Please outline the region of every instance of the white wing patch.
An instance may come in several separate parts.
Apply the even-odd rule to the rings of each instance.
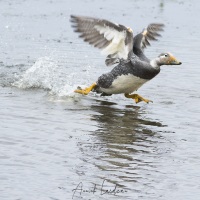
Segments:
[[[102,54],[107,55],[112,54],[116,54],[120,58],[127,59],[129,51],[128,50],[128,46],[125,45],[126,32],[124,31],[120,32],[114,29],[107,26],[103,26],[105,27],[99,25],[95,25],[94,27],[100,34],[104,34],[104,36],[108,41],[112,41],[111,42],[106,48],[102,50]]]

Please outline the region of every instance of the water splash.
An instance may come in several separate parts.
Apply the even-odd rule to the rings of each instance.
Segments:
[[[76,89],[78,85],[74,84],[74,82],[76,74],[77,73],[73,72],[67,75],[63,72],[62,68],[58,64],[57,62],[48,57],[42,57],[44,58],[39,58],[32,67],[27,70],[26,71],[19,79],[19,80],[13,83],[13,86],[23,89],[38,88],[48,90],[49,95],[54,96],[61,97],[73,97],[78,96],[74,93],[74,89]],[[86,86],[80,85],[84,88]]]
[[[58,67],[58,65],[54,62],[49,59],[51,58],[45,57],[37,60],[35,64],[24,73],[19,80],[12,84],[15,86],[19,88],[25,89],[30,88],[40,88],[47,89],[51,90],[53,87],[54,82],[55,84],[56,74],[57,73],[55,73]]]

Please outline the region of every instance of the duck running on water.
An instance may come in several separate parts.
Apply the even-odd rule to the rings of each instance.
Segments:
[[[165,65],[181,65],[182,63],[175,58],[171,53],[162,53],[156,58],[152,60],[148,59],[144,54],[144,48],[148,45],[150,45],[149,40],[157,40],[157,37],[160,36],[159,32],[163,30],[164,25],[157,23],[150,24],[148,27],[134,37],[132,29],[119,24],[113,23],[107,20],[81,16],[77,16],[71,15],[71,21],[75,32],[81,33],[80,37],[90,44],[102,50],[102,53],[107,56],[105,62],[107,66],[113,65],[119,63],[110,72],[101,75],[95,83],[85,89],[77,88],[74,92],[86,95],[91,91],[99,93],[103,96],[109,96],[113,94],[124,94],[125,97],[133,99],[137,103],[143,101],[147,103],[153,102],[137,94],[132,94],[133,92],[138,90],[142,85],[155,77],[160,71],[160,66]]]

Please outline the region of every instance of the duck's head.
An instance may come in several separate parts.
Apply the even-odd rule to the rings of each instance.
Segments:
[[[161,66],[162,65],[180,65],[183,63],[179,61],[170,53],[163,53],[159,55],[157,59],[157,63]]]

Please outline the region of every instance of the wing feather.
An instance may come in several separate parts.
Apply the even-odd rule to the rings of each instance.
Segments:
[[[141,33],[137,34],[134,38],[134,46],[133,48],[142,50],[148,46],[150,46],[150,42],[149,42],[150,40],[155,41],[157,41],[157,38],[161,36],[159,32],[163,31],[164,24],[158,23],[151,23],[153,24],[149,24],[147,28],[142,31]]]
[[[78,36],[82,38],[86,42],[87,42],[97,48],[102,49],[102,53],[106,55],[107,56],[111,54],[111,55],[115,55],[115,59],[128,59],[131,53],[132,53],[133,43],[133,35],[131,30],[126,27],[122,25],[115,24],[109,21],[103,19],[99,19],[90,17],[76,16],[72,15],[71,17],[72,27],[73,27],[75,32],[82,33]]]

